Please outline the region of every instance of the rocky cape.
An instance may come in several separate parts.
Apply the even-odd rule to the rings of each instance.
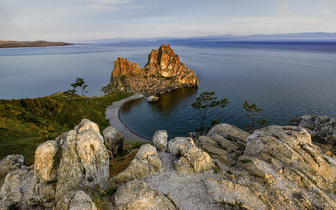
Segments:
[[[225,123],[214,126],[207,134],[198,138],[177,137],[168,141],[167,132],[163,130],[157,131],[153,137],[153,145],[146,144],[135,150],[124,144],[124,137],[112,126],[107,127],[101,135],[97,124],[85,119],[72,130],[62,134],[54,140],[47,141],[38,146],[35,152],[35,161],[33,166],[24,166],[24,157],[20,155],[10,155],[0,161],[0,209],[16,208],[21,209],[336,209],[336,160],[332,150],[334,151],[335,119],[316,116],[304,116],[292,122],[298,126],[270,126],[256,130],[252,135],[234,126]],[[113,176],[113,161],[117,155],[125,152],[129,154],[122,159],[132,158],[126,169]],[[319,139],[318,144],[311,139]]]
[[[195,73],[191,69],[187,68],[185,64],[181,62],[178,55],[176,55],[170,45],[163,44],[158,50],[153,50],[148,56],[148,61],[144,68],[140,68],[139,64],[128,61],[127,59],[118,57],[114,62],[114,68],[111,75],[110,84],[103,88],[106,93],[112,90],[131,91],[141,92],[147,94],[161,94],[176,89],[186,87],[198,87],[199,81]]]

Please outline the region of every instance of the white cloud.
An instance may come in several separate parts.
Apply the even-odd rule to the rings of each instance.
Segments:
[[[290,9],[288,4],[284,3],[280,3],[279,5],[278,3],[277,9],[277,13],[279,16],[288,17],[298,16],[298,15],[293,13]]]

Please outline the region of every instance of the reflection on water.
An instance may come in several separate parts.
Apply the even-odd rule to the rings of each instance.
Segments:
[[[190,96],[191,96],[196,93],[196,88],[180,88],[182,89],[175,90],[169,93],[164,94],[160,96],[160,98],[157,103],[153,103],[152,105],[153,111],[157,111],[162,113],[163,115],[167,115],[169,116],[171,112],[182,107],[186,105],[189,100],[191,100]]]
[[[187,129],[189,127],[196,127],[197,122],[192,119],[194,113],[185,112],[185,110],[189,108],[192,101],[194,101],[197,90],[197,88],[182,88],[159,96],[161,98],[155,103],[149,103],[144,100],[146,99],[139,99],[127,102],[120,110],[120,119],[133,131],[139,135],[149,139],[153,136],[156,130],[167,130],[170,138],[181,135],[181,131],[175,127]],[[188,123],[184,123],[186,119]]]
[[[120,113],[121,112],[124,114],[128,114],[132,108],[132,107],[136,106],[135,107],[140,105],[144,99],[140,98],[141,99],[137,99],[129,101],[128,101],[125,103],[123,105],[120,109]]]

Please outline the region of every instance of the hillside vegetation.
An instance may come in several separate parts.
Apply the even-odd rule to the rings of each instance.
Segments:
[[[60,92],[46,97],[30,99],[22,99],[0,100],[0,159],[10,154],[21,154],[25,156],[28,164],[33,161],[34,152],[38,144],[47,140],[54,139],[62,133],[72,129],[84,118],[89,119],[97,123],[102,130],[109,126],[109,121],[105,119],[105,115],[106,107],[115,102],[131,95],[127,93],[117,92],[113,92],[105,96],[90,98],[87,104],[85,96],[75,95],[70,102],[71,96],[67,93]]]

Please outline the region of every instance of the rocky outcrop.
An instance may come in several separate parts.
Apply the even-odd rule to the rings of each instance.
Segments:
[[[7,156],[1,160],[0,161],[0,189],[2,185],[6,176],[9,172],[19,168],[22,168],[24,165],[25,160],[24,156],[20,155],[9,155]]]
[[[125,171],[109,179],[108,156],[106,138],[113,136],[114,130],[110,128],[105,132],[105,139],[100,135],[98,125],[88,120],[84,120],[72,130],[63,134],[54,140],[47,141],[37,147],[35,154],[35,165],[28,167],[24,165],[22,156],[8,156],[0,161],[0,167],[6,171],[6,176],[0,191],[0,209],[98,209],[102,208],[115,209],[240,209],[336,209],[336,159],[326,153],[313,143],[310,132],[315,130],[316,126],[306,119],[301,126],[270,126],[257,130],[251,135],[230,124],[220,124],[211,129],[206,136],[201,136],[194,142],[192,138],[178,136],[167,143],[166,131],[158,131],[153,137],[156,147],[149,144],[143,145],[138,151],[134,150],[131,154],[135,157]],[[123,159],[118,157],[110,160],[116,162]],[[159,153],[155,147],[161,148]]]
[[[89,195],[83,191],[71,191],[62,197],[57,206],[58,209],[66,209],[91,210],[97,210],[97,208],[96,206]]]
[[[168,151],[173,155],[178,157],[178,160],[174,161],[174,165],[176,170],[180,172],[184,172],[189,173],[205,171],[212,169],[213,165],[213,161],[209,155],[208,153],[204,152],[195,146],[194,142],[191,138],[187,137],[175,137],[175,138],[168,142]]]
[[[180,62],[179,56],[175,54],[172,48],[168,45],[163,44],[158,50],[152,50],[151,54],[148,55],[148,61],[144,68],[141,68],[137,63],[133,63],[124,58],[119,58],[115,61],[109,85],[103,88],[106,91],[117,89],[123,91],[134,91],[143,92],[149,94],[154,94],[167,92],[171,90],[186,87],[197,87],[199,82],[197,77],[193,72],[193,71],[187,68],[184,63]]]
[[[294,118],[289,124],[290,125],[299,126],[304,128],[311,134],[313,142],[323,144],[327,146],[327,148],[330,148],[334,156],[336,153],[336,120],[335,118],[331,118],[324,116],[317,116],[305,115],[298,119]]]
[[[167,151],[167,145],[168,145],[167,143],[168,135],[166,130],[158,130],[160,131],[156,131],[153,137],[153,142],[155,147],[160,151]]]
[[[198,141],[198,145],[209,153],[214,160],[218,163],[223,172],[222,178],[216,179],[208,179],[205,183],[209,192],[215,200],[222,203],[225,207],[229,208],[233,206],[240,208],[253,209],[334,209],[336,206],[335,194],[336,176],[336,167],[333,157],[324,155],[318,147],[312,143],[311,136],[305,129],[295,126],[270,126],[257,130],[245,139],[245,133],[233,135],[235,133],[228,131],[223,132],[223,127],[229,128],[230,126],[226,124],[217,126],[215,133],[214,128],[208,133],[208,137],[200,137]],[[236,154],[234,158],[229,156],[230,153]],[[230,137],[225,133],[231,133]],[[227,158],[222,159],[223,156]]]
[[[113,178],[113,182],[118,183],[125,183],[135,179],[140,179],[145,177],[150,174],[154,174],[155,173],[161,169],[161,161],[159,157],[158,156],[157,151],[155,147],[149,144],[146,144],[141,146],[135,157],[131,162],[127,169],[122,172],[115,177]]]
[[[104,140],[106,147],[111,153],[110,152],[110,157],[112,157],[118,153],[123,151],[123,145],[124,139],[123,135],[119,132],[118,132],[116,128],[112,126],[108,126],[103,132]]]
[[[177,209],[173,202],[168,198],[154,189],[149,186],[144,182],[136,180],[133,180],[122,186],[118,189],[115,195],[115,209],[119,210],[128,209],[165,209],[170,210]]]
[[[31,206],[40,205],[46,207],[52,207],[61,200],[64,195],[71,191],[76,190],[93,189],[98,187],[103,190],[107,188],[109,176],[109,161],[108,152],[104,144],[104,140],[99,131],[99,127],[94,123],[88,120],[83,120],[74,129],[61,135],[54,140],[47,141],[38,146],[35,152],[35,160],[33,168],[23,167],[19,169],[9,172],[1,189],[1,194],[2,202],[20,204],[20,206]]]
[[[221,165],[222,168],[226,168],[233,166],[237,163],[238,159],[244,152],[246,145],[246,140],[249,135],[250,134],[242,130],[235,126],[225,123],[219,124],[210,129],[206,137],[201,135],[196,143],[197,146],[201,148],[205,151],[210,154],[210,155],[217,164]]]

